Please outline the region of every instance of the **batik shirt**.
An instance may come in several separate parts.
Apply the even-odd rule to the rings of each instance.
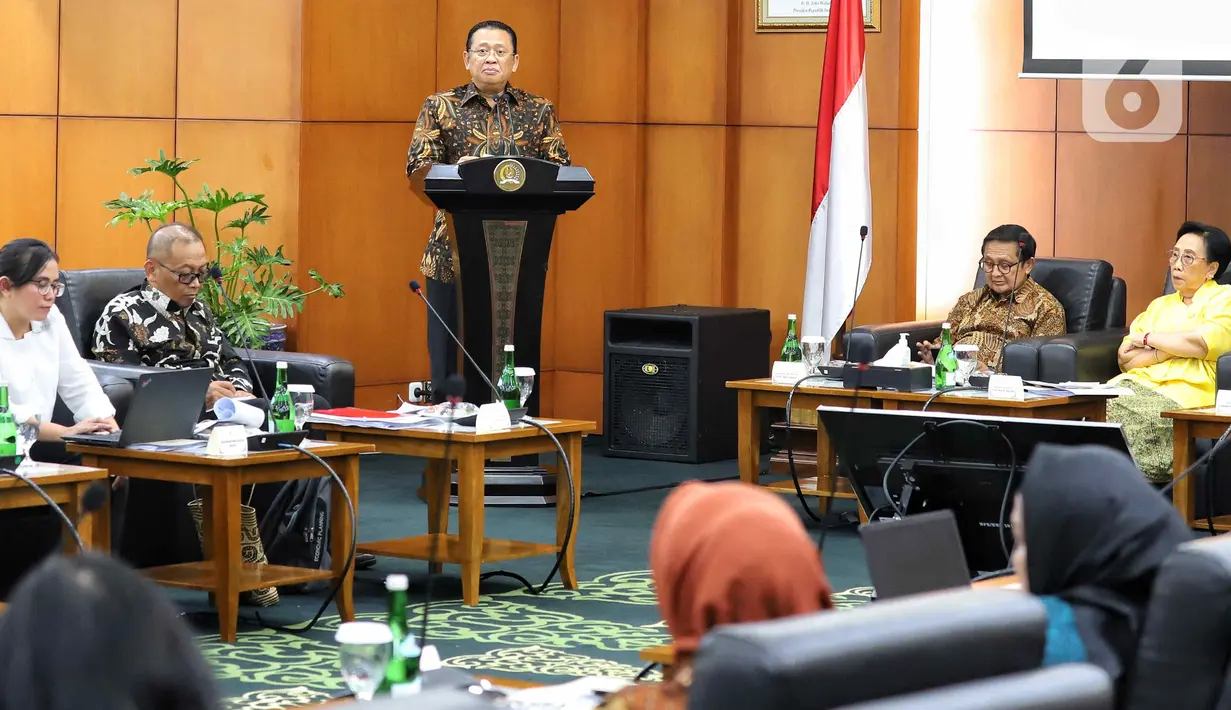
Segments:
[[[504,93],[508,97],[497,121],[497,110],[488,103],[471,83],[427,97],[419,115],[409,150],[406,171],[407,175],[436,163],[455,164],[464,156],[478,157],[512,155],[538,158],[564,165],[571,163],[552,102],[509,85]],[[444,211],[437,211],[434,224],[421,264],[421,272],[428,277],[445,283],[454,279],[453,255]]]
[[[1063,335],[1066,331],[1066,317],[1063,307],[1051,293],[1032,279],[1027,278],[1013,293],[1012,315],[1008,314],[1010,294],[998,294],[986,285],[963,295],[954,306],[947,319],[951,325],[953,344],[975,344],[979,347],[978,360],[993,369],[998,369],[1003,350],[1007,323],[1007,342],[1032,337]]]
[[[251,392],[253,386],[245,366],[218,326],[213,315],[201,301],[196,301],[184,309],[147,283],[118,295],[107,305],[95,326],[92,351],[97,359],[106,362],[176,369],[210,367],[215,381],[229,381],[238,389]]]

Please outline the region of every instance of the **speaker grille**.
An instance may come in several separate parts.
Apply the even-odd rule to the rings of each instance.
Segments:
[[[621,353],[611,353],[609,363],[611,414],[609,448],[646,453],[686,455],[690,452],[688,438],[690,358],[652,357]]]

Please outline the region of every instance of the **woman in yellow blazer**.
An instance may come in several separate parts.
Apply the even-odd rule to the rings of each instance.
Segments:
[[[1117,353],[1121,375],[1111,381],[1134,391],[1134,395],[1115,398],[1108,405],[1108,420],[1122,424],[1136,464],[1151,481],[1160,482],[1171,478],[1173,448],[1171,420],[1160,417],[1161,412],[1175,409],[1207,407],[1215,404],[1217,359],[1231,349],[1231,287],[1216,283],[1231,261],[1231,240],[1222,229],[1190,220],[1180,227],[1174,247],[1167,252],[1174,293],[1155,298],[1143,312],[1135,318]]]

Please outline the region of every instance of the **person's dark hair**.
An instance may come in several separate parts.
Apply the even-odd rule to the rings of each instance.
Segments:
[[[1020,261],[1026,261],[1034,257],[1036,253],[1037,246],[1034,238],[1024,227],[1014,224],[1005,224],[992,229],[983,240],[981,250],[990,242],[997,242],[1010,243],[1016,245],[1020,244]]]
[[[474,25],[469,31],[467,37],[466,48],[469,52],[473,36],[479,31],[485,29],[501,30],[508,33],[511,39],[513,55],[517,55],[517,36],[512,27],[505,23],[495,20],[485,20]]]
[[[160,590],[123,563],[109,557],[90,555],[50,557],[20,581],[0,622],[0,710],[38,709],[43,710],[162,710],[214,710],[220,705],[209,669],[176,610]]]
[[[1203,237],[1206,253],[1205,258],[1208,262],[1216,262],[1218,266],[1213,278],[1217,280],[1223,275],[1231,261],[1231,239],[1223,229],[1197,221],[1186,221],[1177,232],[1177,241],[1185,235],[1194,234]]]
[[[9,242],[0,248],[0,277],[7,277],[12,283],[13,287],[19,287],[32,282],[49,262],[59,260],[54,250],[43,241],[31,238],[21,238]]]

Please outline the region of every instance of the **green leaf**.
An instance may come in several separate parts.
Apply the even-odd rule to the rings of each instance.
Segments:
[[[309,277],[318,284],[323,291],[332,298],[341,298],[345,296],[342,283],[333,283],[327,282],[319,272],[315,270],[308,270]]]

